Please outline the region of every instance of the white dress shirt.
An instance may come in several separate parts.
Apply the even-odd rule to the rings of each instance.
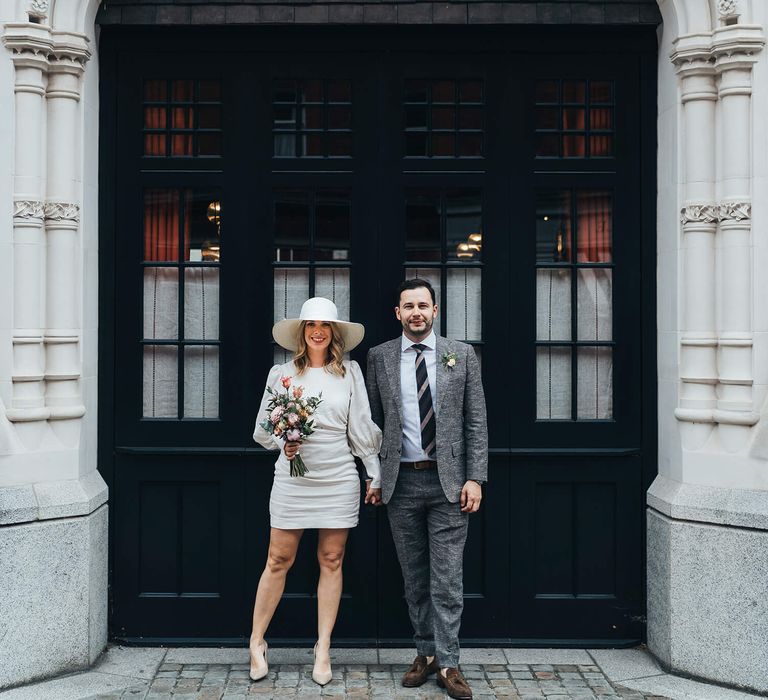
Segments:
[[[417,353],[413,347],[415,343],[403,334],[401,342],[401,359],[400,363],[401,383],[401,399],[403,423],[403,435],[401,455],[401,461],[409,462],[420,461],[430,459],[421,446],[421,422],[417,392],[415,365]],[[436,415],[436,337],[434,331],[420,343],[425,346],[424,355],[432,399]]]

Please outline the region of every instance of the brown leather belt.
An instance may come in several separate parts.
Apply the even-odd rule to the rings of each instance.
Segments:
[[[400,465],[418,470],[432,469],[437,467],[437,462],[433,460],[421,460],[423,461],[407,462],[401,462]]]

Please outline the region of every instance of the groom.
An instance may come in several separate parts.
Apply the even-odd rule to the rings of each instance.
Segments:
[[[432,327],[438,311],[433,288],[427,280],[411,279],[401,283],[395,313],[403,328],[402,336],[371,349],[368,354],[367,385],[373,419],[384,430],[381,451],[382,501],[388,505],[388,516],[405,584],[405,594],[414,631],[417,656],[401,682],[405,687],[420,687],[436,671],[438,686],[445,688],[451,698],[470,699],[473,693],[459,671],[459,630],[463,605],[463,557],[469,514],[478,511],[482,497],[481,484],[487,480],[487,439],[486,410],[478,360],[472,346],[435,335]],[[365,502],[376,502],[378,494],[369,489]]]

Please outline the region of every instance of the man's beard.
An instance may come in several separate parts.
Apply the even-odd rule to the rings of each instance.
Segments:
[[[424,325],[423,329],[414,329],[409,322],[403,324],[404,328],[414,335],[419,337],[424,338],[429,335],[433,327],[434,319],[429,319],[423,318]]]

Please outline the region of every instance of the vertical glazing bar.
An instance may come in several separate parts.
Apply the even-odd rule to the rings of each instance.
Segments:
[[[185,251],[186,209],[188,190],[179,188],[178,204],[179,208],[178,225],[178,253],[177,262],[179,293],[178,321],[179,335],[179,345],[177,345],[178,404],[177,411],[179,420],[184,417],[184,367],[186,360],[186,335],[184,321],[185,297]]]
[[[315,296],[315,282],[316,260],[315,242],[316,226],[316,192],[312,190],[308,193],[309,211],[309,257],[308,274],[309,296],[311,298]]]
[[[577,263],[577,254],[579,242],[579,230],[576,189],[568,190],[569,196],[571,224],[570,223],[571,237],[569,268],[570,275],[571,311],[570,355],[571,367],[571,421],[578,418],[578,354],[575,341],[578,337],[578,310],[577,277],[578,272]]]
[[[447,196],[445,191],[441,190],[439,197],[440,239],[440,244],[441,250],[440,254],[441,306],[442,322],[441,335],[445,337],[449,337],[448,317],[448,300],[447,257]]]

